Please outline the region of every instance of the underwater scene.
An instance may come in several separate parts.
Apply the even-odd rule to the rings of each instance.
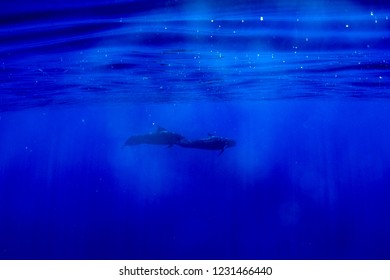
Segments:
[[[0,259],[390,259],[390,5],[383,1],[328,1],[324,0],[260,1],[185,0],[147,1],[108,1],[16,0],[2,2],[0,14]]]

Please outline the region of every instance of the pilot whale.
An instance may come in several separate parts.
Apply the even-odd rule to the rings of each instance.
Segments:
[[[222,151],[219,154],[219,155],[223,153],[226,148],[232,147],[236,145],[236,141],[232,139],[217,136],[211,135],[209,133],[209,137],[207,138],[195,140],[188,140],[184,138],[179,142],[176,144],[178,145],[185,148],[205,149],[210,150],[218,150]]]
[[[167,145],[169,146],[167,147],[171,147],[179,142],[184,140],[186,138],[185,137],[177,133],[171,132],[160,126],[157,126],[157,130],[155,131],[156,132],[139,135],[135,135],[128,138],[124,144],[124,146],[130,146],[142,144]]]

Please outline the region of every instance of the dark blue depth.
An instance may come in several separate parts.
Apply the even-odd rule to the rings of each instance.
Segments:
[[[390,101],[389,47],[390,43],[390,10],[385,4],[360,1],[330,4],[326,1],[295,1],[268,3],[211,1],[168,1],[159,3],[130,1],[88,1],[81,5],[74,1],[36,1],[33,7],[30,3],[5,4],[0,20],[0,259],[390,259]],[[146,144],[122,147],[130,136],[154,131],[158,125],[192,139],[203,139],[210,133],[236,140],[236,145],[222,152]]]

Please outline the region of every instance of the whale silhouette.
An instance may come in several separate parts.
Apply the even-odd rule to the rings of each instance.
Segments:
[[[203,149],[210,150],[218,150],[222,151],[219,154],[219,155],[223,153],[226,148],[232,147],[236,145],[236,141],[232,139],[217,136],[211,135],[209,133],[209,137],[207,138],[195,140],[190,140],[183,138],[180,142],[176,143],[178,145],[185,148]]]
[[[130,146],[142,144],[164,145],[168,145],[168,147],[172,147],[175,143],[176,144],[185,139],[185,137],[177,133],[171,132],[160,126],[157,126],[157,128],[156,132],[139,135],[135,135],[128,138],[124,144],[124,146]]]

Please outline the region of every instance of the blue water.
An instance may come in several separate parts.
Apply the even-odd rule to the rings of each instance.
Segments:
[[[79,4],[75,1],[37,1],[31,3],[18,0],[5,4],[0,14],[0,259],[390,259],[390,8],[380,2],[349,1],[334,3],[323,1],[290,1],[273,3],[220,1],[163,1],[158,3],[130,1],[89,1]],[[204,138],[209,133],[234,139],[237,145],[222,152],[173,147],[142,145],[122,148],[128,136],[156,131],[157,124],[192,139]]]

